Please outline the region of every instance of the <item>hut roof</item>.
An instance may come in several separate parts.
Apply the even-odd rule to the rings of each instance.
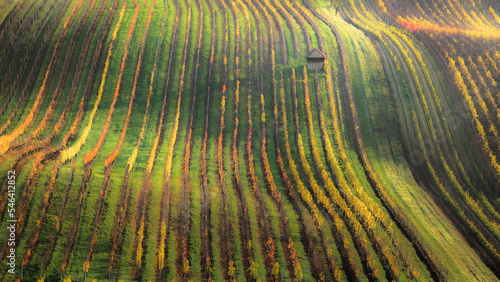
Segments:
[[[321,58],[326,59],[326,57],[319,49],[315,47],[315,48],[312,49],[307,56],[307,59],[314,58]]]

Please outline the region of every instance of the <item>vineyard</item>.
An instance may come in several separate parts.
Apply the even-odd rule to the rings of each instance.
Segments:
[[[0,281],[500,281],[500,2],[491,0],[46,0],[0,0]],[[308,69],[308,53],[317,47],[326,57],[321,71]]]

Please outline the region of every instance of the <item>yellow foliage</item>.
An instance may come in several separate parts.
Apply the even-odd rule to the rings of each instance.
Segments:
[[[90,261],[86,260],[83,265],[83,272],[87,273],[89,270],[89,262]]]
[[[382,11],[383,13],[387,13],[387,9],[383,0],[378,0],[377,4],[381,12]],[[418,5],[418,2],[417,3]]]
[[[163,269],[164,265],[165,249],[166,228],[166,225],[164,221],[162,221],[160,231],[160,244],[158,248],[158,267],[160,270]]]
[[[252,261],[249,268],[249,274],[252,279],[256,279],[258,274],[257,270],[258,266],[258,264],[254,261],[252,259]]]
[[[277,262],[275,262],[272,268],[271,275],[277,278],[279,274],[279,263]]]
[[[229,263],[228,270],[228,275],[229,277],[233,277],[235,273],[236,268],[234,266],[234,261],[231,260]]]
[[[295,270],[294,271],[294,275],[297,281],[302,281],[303,279],[303,275],[302,268],[300,263],[299,262],[296,266]]]
[[[137,244],[137,251],[135,261],[135,265],[138,267],[140,267],[142,263],[142,259],[143,249],[142,244],[144,236],[144,217],[141,221],[139,230],[138,235],[139,236]]]
[[[185,274],[189,273],[190,269],[190,267],[189,260],[187,258],[183,258],[183,273]]]
[[[492,15],[497,23],[500,24],[500,16],[497,15],[492,7],[490,5],[489,10],[489,11]]]
[[[112,40],[111,40],[106,59],[104,68],[101,77],[101,82],[99,88],[97,97],[94,103],[94,106],[91,112],[88,124],[84,129],[80,138],[76,141],[74,145],[66,149],[61,152],[61,162],[63,163],[72,158],[78,153],[85,142],[90,132],[93,122],[96,113],[102,97],[104,90],[104,86],[106,79],[108,69],[111,58],[112,53],[112,49],[116,39],[118,31],[121,25],[126,6],[125,3],[120,13],[118,22],[115,27],[112,34]]]

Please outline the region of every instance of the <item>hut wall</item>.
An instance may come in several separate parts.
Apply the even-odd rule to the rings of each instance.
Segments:
[[[307,63],[307,70],[312,71],[319,71],[323,70],[324,65],[324,61],[323,60],[319,61],[314,60],[308,60]]]

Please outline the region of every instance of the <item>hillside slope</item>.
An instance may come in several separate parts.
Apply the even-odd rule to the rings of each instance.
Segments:
[[[0,239],[2,263],[0,279],[7,281],[94,281],[116,280],[131,281],[245,281],[381,281],[497,281],[500,276],[500,165],[499,108],[500,52],[500,6],[495,1],[475,1],[317,0],[126,0],[20,0],[1,8],[0,43],[0,173],[2,179],[0,199],[1,228],[8,231]],[[316,47],[324,53],[327,62],[321,71],[306,69],[308,52]]]

